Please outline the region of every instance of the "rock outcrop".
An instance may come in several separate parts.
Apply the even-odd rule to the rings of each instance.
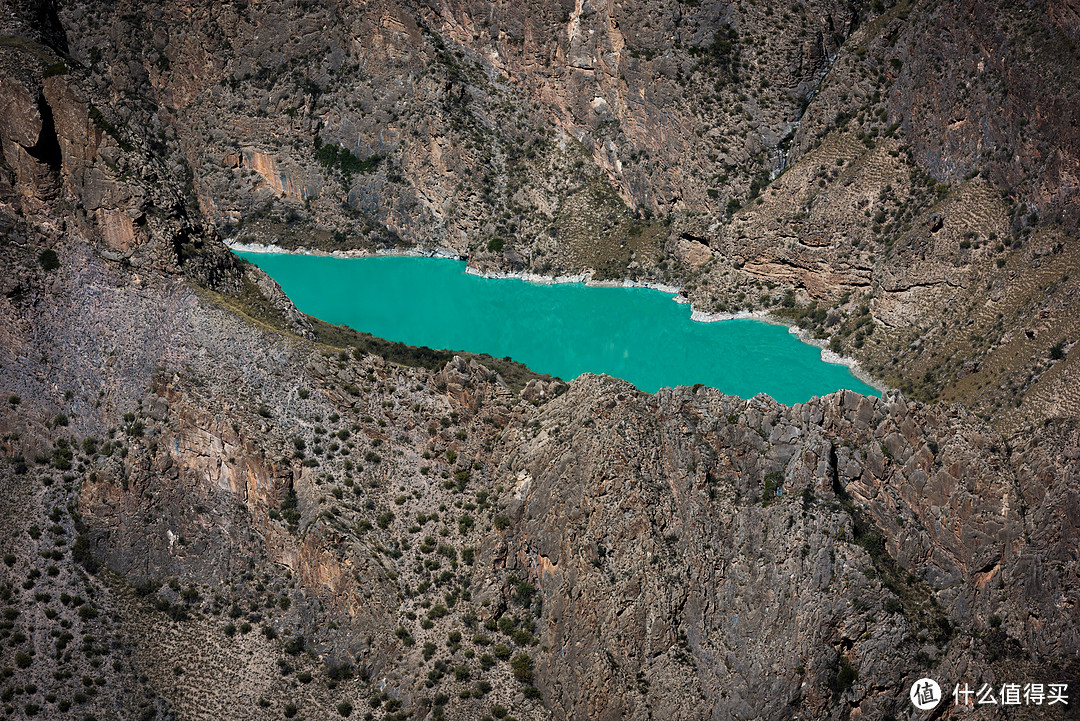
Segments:
[[[90,607],[115,622],[122,663],[102,677],[119,692],[89,702],[102,713],[127,718],[144,697],[184,718],[253,718],[295,702],[316,716],[359,696],[423,717],[438,707],[447,718],[477,718],[502,705],[519,718],[784,717],[793,706],[816,718],[900,715],[910,682],[923,675],[973,683],[1021,672],[1051,681],[1068,679],[1077,650],[1077,428],[1058,422],[1007,437],[956,406],[925,407],[892,393],[880,400],[843,392],[792,407],[683,387],[648,396],[615,379],[583,375],[562,392],[536,381],[515,397],[496,373],[458,358],[437,372],[394,366],[377,357],[322,350],[298,336],[259,327],[168,279],[134,273],[73,244],[50,284],[26,287],[35,304],[6,304],[1,383],[22,399],[0,415],[6,439],[5,498],[26,508],[4,539],[16,574],[31,568],[62,528],[111,571],[88,575],[64,554],[57,580],[36,580],[34,593],[94,591]],[[9,598],[34,625],[27,644],[46,643],[50,603],[22,590]],[[38,689],[64,700],[74,691],[47,679],[50,657],[42,652],[29,666]],[[249,658],[240,690],[211,679]],[[82,635],[101,636],[101,622],[65,613]],[[114,356],[77,343],[108,332]],[[19,546],[32,522],[50,531]],[[77,654],[58,668],[81,668],[94,657]],[[323,664],[295,652],[296,644],[326,659]],[[289,679],[310,673],[312,692]],[[48,378],[70,379],[54,392]],[[77,449],[66,471],[64,448]]]
[[[810,330],[893,386],[924,400],[962,401],[989,419],[1007,414],[1021,423],[1078,412],[1076,359],[1069,356],[1048,376],[1047,356],[1058,343],[1075,341],[1077,328],[1057,310],[1075,299],[1076,160],[1080,151],[1070,109],[1075,106],[1074,13],[1051,2],[1040,10],[983,2],[809,3],[787,9],[717,3],[415,4],[384,0],[352,7],[299,3],[108,3],[22,8],[21,31],[69,54],[86,88],[104,98],[96,125],[74,116],[94,138],[74,139],[92,155],[100,142],[111,163],[127,126],[148,127],[164,173],[185,179],[183,191],[222,233],[246,241],[331,250],[400,248],[451,249],[480,270],[627,278],[682,286],[698,311],[782,310],[787,291],[801,307],[816,302],[824,314]],[[143,213],[146,197],[97,161],[75,171],[102,235],[124,255],[155,231]],[[47,197],[50,173],[14,143],[7,164]],[[1017,328],[1042,324],[1051,315],[1040,341],[1018,350],[996,326],[997,314]],[[1038,308],[1025,272],[1035,263],[1057,279],[1040,281],[1049,301]],[[985,321],[976,329],[954,328],[941,309],[959,308]],[[866,306],[876,334],[845,333]],[[971,301],[979,287],[1000,299],[991,313]],[[181,248],[189,234],[164,231]],[[213,268],[198,273],[223,283]],[[842,321],[824,326],[829,310]]]

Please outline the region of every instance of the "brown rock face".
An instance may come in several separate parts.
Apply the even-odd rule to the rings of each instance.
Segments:
[[[298,181],[290,174],[280,169],[278,163],[273,157],[251,148],[244,148],[241,155],[243,167],[249,168],[263,177],[269,186],[280,196],[287,196],[303,203],[317,196],[319,191],[318,183],[306,183],[302,181]]]
[[[817,302],[824,314],[810,331],[909,394],[969,402],[988,415],[1019,406],[1022,419],[1076,412],[1080,399],[1065,390],[1077,373],[1069,360],[1057,380],[1017,356],[1042,357],[1075,331],[1059,312],[1076,294],[1073,252],[1080,139],[1075,128],[1074,14],[1067,3],[1048,3],[1037,11],[985,2],[848,4],[824,0],[789,9],[706,2],[594,2],[405,4],[385,0],[353,6],[282,3],[94,3],[60,10],[87,85],[110,97],[93,138],[72,136],[72,146],[109,148],[105,162],[73,163],[74,183],[86,186],[88,207],[122,205],[135,233],[109,226],[122,248],[161,231],[141,228],[148,198],[127,184],[113,187],[118,138],[132,125],[158,128],[155,143],[174,148],[147,179],[151,191],[158,176],[184,178],[185,191],[226,235],[242,240],[327,249],[415,247],[452,249],[479,269],[581,272],[681,285],[699,312],[776,309],[789,289],[798,305]],[[1052,320],[1040,346],[1015,355],[996,315],[1031,327],[1045,311]],[[1039,279],[1052,298],[1039,308],[1026,279],[1036,262],[1057,280]],[[877,335],[845,333],[862,307],[868,307]],[[32,182],[40,167],[13,147],[9,164]],[[961,309],[981,326],[955,328],[942,309]],[[980,286],[999,299],[992,314],[973,301]],[[185,231],[169,231],[169,243],[183,247]]]
[[[996,3],[962,2],[943,8],[934,25],[915,31],[900,52],[905,65],[890,99],[899,117],[906,119],[919,162],[944,181],[955,182],[977,169],[1026,202],[1045,219],[1053,219],[1074,231],[1080,216],[1080,205],[1076,193],[1080,167],[1080,129],[1077,125],[1077,54],[1073,19],[1053,5],[1029,15],[1006,15]],[[936,56],[951,58],[950,69],[945,73],[928,59]],[[945,25],[951,32],[939,32]]]
[[[50,109],[42,98],[41,81],[33,67],[33,62],[19,53],[5,50],[3,59],[9,70],[0,83],[0,100],[8,110],[0,124],[0,147],[4,163],[11,171],[12,192],[30,209],[40,208],[42,204],[56,197],[58,190],[57,175],[59,160]]]
[[[0,121],[0,131],[6,139],[27,148],[32,147],[38,142],[42,128],[41,114],[38,105],[38,100],[23,83],[9,76],[0,80],[0,99],[8,110]]]
[[[774,717],[798,705],[817,717],[830,716],[829,678],[839,653],[859,670],[850,707],[873,717],[893,712],[919,668],[900,661],[904,648],[930,647],[941,660],[938,675],[970,674],[970,633],[993,615],[1007,618],[1009,633],[1047,656],[1071,655],[1080,641],[1072,614],[1056,600],[1074,594],[1078,556],[1066,549],[1078,532],[1072,520],[1052,510],[1076,504],[1075,470],[1069,463],[1046,466],[1039,436],[1010,451],[988,428],[971,426],[956,409],[922,410],[894,396],[880,401],[845,392],[788,409],[755,399],[747,402],[677,389],[644,400],[623,387],[582,379],[540,413],[540,434],[506,435],[507,454],[500,464],[511,475],[513,532],[490,552],[543,591],[545,628],[540,640],[553,650],[540,664],[556,718],[645,718],[649,713],[702,719],[702,700],[714,713]]]
[[[125,200],[119,188],[96,163],[101,147],[111,139],[91,121],[91,105],[81,91],[61,75],[45,80],[44,96],[52,114],[56,137],[64,163],[64,177],[72,193],[85,198],[90,204],[89,210],[96,210],[106,204],[109,208]]]
[[[518,6],[495,3],[410,6],[388,1],[335,10],[273,2],[240,6],[194,3],[172,6],[97,4],[64,14],[81,57],[105,51],[125,113],[142,114],[135,98],[161,106],[159,118],[176,132],[207,206],[220,223],[235,223],[273,195],[283,202],[276,212],[302,212],[320,224],[359,236],[364,226],[342,211],[342,202],[367,220],[388,227],[406,241],[465,250],[482,246],[477,236],[510,235],[521,249],[544,246],[547,228],[580,183],[551,182],[552,170],[567,164],[603,181],[631,212],[720,211],[733,192],[744,192],[754,174],[767,173],[779,163],[778,144],[795,128],[802,106],[858,18],[851,8],[825,0],[802,9],[799,20],[773,24],[760,8],[731,8],[722,4],[557,2]],[[371,164],[339,176],[337,162],[315,153],[316,136]],[[512,231],[476,220],[506,207],[515,221]],[[105,27],[126,41],[104,47],[90,39]],[[134,57],[125,49],[137,43],[152,48],[153,58]],[[239,166],[218,160],[231,154],[245,158]],[[246,169],[254,170],[266,185],[250,182]],[[161,23],[149,33],[143,20]]]
[[[133,220],[122,211],[116,210],[112,211],[99,209],[97,213],[98,226],[105,244],[111,250],[130,251],[136,244]]]

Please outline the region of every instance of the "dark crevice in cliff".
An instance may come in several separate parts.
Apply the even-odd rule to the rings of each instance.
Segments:
[[[42,99],[38,99],[38,107],[41,118],[41,129],[35,145],[27,149],[28,154],[47,165],[53,173],[59,174],[62,163],[62,154],[57,135],[53,113],[49,104]]]
[[[58,3],[54,0],[23,0],[15,3],[10,12],[22,20],[32,32],[36,39],[42,41],[66,56],[69,52],[69,46],[67,33],[59,17],[58,10]]]
[[[69,44],[66,31],[59,17],[57,3],[52,0],[43,0],[40,5],[39,16],[42,26],[45,30],[47,40],[52,46],[66,55],[69,54]]]
[[[839,498],[845,499],[847,496],[846,492],[840,484],[838,472],[838,461],[835,446],[830,444],[829,453],[829,471],[831,486],[834,494]]]

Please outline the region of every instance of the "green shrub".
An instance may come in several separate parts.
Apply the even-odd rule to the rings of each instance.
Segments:
[[[72,547],[72,554],[73,560],[84,567],[88,573],[95,574],[99,568],[99,563],[91,554],[89,538],[85,533],[78,535]]]
[[[347,680],[353,677],[354,673],[352,665],[347,660],[339,663],[331,662],[327,664],[326,673],[328,678],[333,681],[342,681]]]
[[[39,254],[38,259],[41,266],[45,271],[50,272],[59,268],[60,264],[59,258],[56,252],[51,249],[45,249]]]
[[[514,657],[511,662],[511,669],[515,679],[524,684],[532,682],[533,676],[533,660],[526,654],[522,653]]]
[[[415,641],[414,637],[410,634],[406,628],[402,627],[398,627],[395,632],[395,635],[402,641],[405,646],[410,646],[414,645]]]
[[[459,531],[460,535],[466,535],[473,527],[475,523],[473,518],[467,514],[463,514],[458,521]]]
[[[298,507],[298,497],[293,488],[289,488],[280,506],[280,514],[285,520],[289,527],[290,532],[296,532],[300,519],[300,514],[297,509]]]
[[[846,657],[840,655],[835,674],[830,682],[830,686],[835,696],[838,697],[851,688],[859,677],[857,671]]]
[[[315,141],[316,155],[317,161],[328,170],[339,169],[346,178],[350,178],[357,173],[371,173],[384,161],[385,155],[374,154],[363,160],[358,159],[349,149],[339,145],[323,144],[320,138],[316,137]]]
[[[766,474],[764,478],[764,486],[762,494],[762,505],[767,506],[779,495],[783,482],[783,477],[781,472],[777,471],[773,471]]]
[[[296,635],[288,640],[285,644],[284,648],[285,652],[291,655],[298,655],[304,651],[305,647],[305,638],[301,635]]]
[[[517,586],[516,591],[516,595],[518,603],[523,606],[529,606],[536,591],[536,588],[531,584],[527,582],[520,582]]]

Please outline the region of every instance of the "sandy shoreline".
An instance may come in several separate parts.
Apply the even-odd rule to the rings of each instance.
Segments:
[[[691,307],[691,320],[704,323],[746,319],[784,326],[802,342],[819,348],[821,362],[846,366],[857,379],[881,392],[890,390],[865,371],[856,359],[838,354],[829,349],[824,340],[814,338],[805,330],[790,322],[764,311],[745,311],[712,313],[696,310]],[[484,272],[467,265],[465,270],[467,274],[486,279],[516,279],[543,285],[553,285],[569,283],[581,283],[591,287],[643,288],[671,294],[675,303],[690,304],[689,299],[681,295],[679,286],[629,280],[593,280],[591,272],[562,276],[549,276],[525,272]],[[438,248],[432,251],[408,249],[397,249],[382,251],[353,250],[335,251],[310,250],[305,248],[289,250],[270,245],[241,243],[225,240],[228,249],[244,252],[348,258],[377,257],[423,257],[468,260],[452,249]]]
[[[882,393],[890,389],[869,375],[860,365],[857,359],[838,354],[829,349],[825,340],[812,337],[808,331],[783,318],[773,315],[766,311],[744,311],[721,313],[709,313],[693,310],[690,319],[701,322],[717,322],[730,320],[749,319],[787,327],[790,333],[797,336],[801,342],[820,348],[820,360],[827,363],[846,366],[856,378]]]
[[[466,260],[462,256],[452,249],[438,248],[434,250],[398,249],[370,251],[360,249],[328,251],[301,247],[294,249],[284,249],[277,246],[255,243],[242,243],[230,240],[224,240],[225,245],[231,250],[243,252],[288,255],[299,255],[346,258],[381,257],[422,257],[443,258],[457,260]]]
[[[538,284],[549,285],[568,283],[582,283],[587,286],[596,287],[645,288],[675,295],[677,302],[689,302],[684,298],[678,297],[679,287],[669,285],[629,280],[593,280],[591,272],[565,276],[547,276],[524,272],[484,272],[468,266],[465,273],[487,279],[518,279]]]

